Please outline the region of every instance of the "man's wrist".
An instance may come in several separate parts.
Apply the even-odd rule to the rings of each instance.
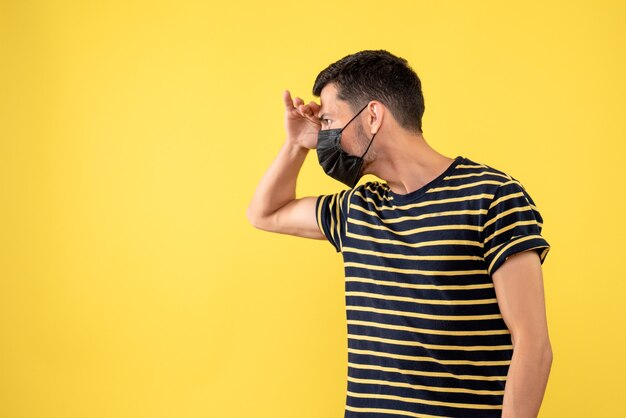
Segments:
[[[284,146],[290,154],[301,154],[305,155],[309,153],[309,149],[301,145],[297,142],[294,140],[287,138],[284,144]]]

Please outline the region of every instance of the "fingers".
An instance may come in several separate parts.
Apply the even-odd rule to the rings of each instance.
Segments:
[[[320,120],[318,115],[320,108],[315,102],[311,101],[306,105],[299,105],[299,112],[305,117],[312,122],[317,123],[315,124],[320,124]]]
[[[291,110],[294,108],[294,104],[290,94],[289,90],[285,90],[283,93],[283,99],[286,109],[287,110]]]
[[[304,105],[302,100],[300,99],[299,99],[297,104],[296,105],[299,112],[304,116],[317,116],[317,112],[319,111],[319,107],[316,103],[312,101],[305,105]]]
[[[310,111],[309,107],[306,105],[304,105],[304,101],[302,100],[301,99],[297,105],[297,107],[299,112],[304,115],[308,114]]]
[[[299,97],[292,98],[288,89],[283,92],[283,100],[287,111],[296,110],[300,115],[309,119],[315,122],[319,122],[317,115],[321,107],[316,103],[312,101],[305,105],[303,100]]]
[[[314,116],[317,116],[321,108],[316,102],[312,101],[308,104],[309,107],[312,111]]]
[[[289,90],[284,90],[283,95],[283,99],[285,106],[286,110],[292,110],[295,108],[299,113],[303,113],[299,110],[299,107],[303,105],[304,101],[300,98],[298,97],[292,98],[290,93]]]

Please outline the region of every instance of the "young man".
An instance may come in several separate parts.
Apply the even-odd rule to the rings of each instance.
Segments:
[[[451,158],[436,152],[424,139],[421,123],[424,102],[419,78],[404,59],[382,50],[357,52],[332,64],[319,74],[312,89],[320,105],[284,93],[286,141],[257,188],[247,212],[251,224],[263,230],[329,241],[344,258],[349,360],[345,417],[479,417],[530,418],[538,415],[553,360],[546,319],[541,266],[551,246],[541,235],[542,217],[527,191],[515,177],[462,156]],[[333,194],[295,198],[297,176],[310,149],[315,149],[324,172],[350,187]],[[384,180],[355,184],[368,172]]]

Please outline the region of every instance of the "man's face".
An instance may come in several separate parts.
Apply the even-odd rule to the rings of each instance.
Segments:
[[[354,117],[354,112],[350,107],[348,103],[337,98],[337,90],[334,83],[328,83],[322,90],[320,94],[320,100],[321,108],[318,116],[321,120],[321,129],[339,129],[344,128],[349,121]],[[363,123],[363,118],[367,108],[343,130],[340,142],[340,146],[350,155],[361,156],[365,151],[370,140],[366,135]]]

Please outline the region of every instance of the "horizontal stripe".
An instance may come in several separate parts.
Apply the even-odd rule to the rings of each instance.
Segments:
[[[343,247],[343,253],[354,253],[379,257],[384,258],[411,260],[445,261],[462,260],[484,260],[484,258],[480,256],[468,255],[420,255],[400,254],[361,249],[352,247]]]
[[[348,395],[353,397],[360,398],[385,399],[396,400],[406,402],[451,407],[461,408],[484,409],[502,409],[502,407],[498,405],[473,404],[463,403],[458,403],[438,401],[433,401],[416,398],[409,398],[395,395],[391,395],[376,393],[377,394],[362,393],[358,393],[350,391],[346,391]],[[405,414],[407,413],[412,414],[412,412],[403,410],[393,410],[376,408],[379,412],[386,411],[397,411],[397,413]],[[418,416],[426,416],[422,414],[415,414]],[[433,415],[429,416],[433,418]]]
[[[347,231],[346,236],[363,241],[404,246],[413,248],[417,248],[431,246],[448,245],[471,246],[483,247],[482,243],[477,241],[463,240],[440,240],[426,241],[414,243],[409,243],[398,240],[390,239],[386,239],[370,237],[366,235],[362,235]]]
[[[448,180],[465,178],[481,176],[487,175],[498,176],[502,177],[508,180],[511,180],[511,177],[502,174],[489,171],[485,171],[478,173],[474,173],[455,175],[451,175],[444,177],[444,180]]]
[[[515,228],[519,226],[528,225],[537,225],[537,222],[534,220],[528,220],[526,221],[519,221],[497,230],[485,239],[484,243],[486,246],[489,241],[490,241],[496,236]]]
[[[380,342],[390,344],[413,346],[418,346],[432,350],[479,351],[490,351],[513,350],[513,345],[473,346],[445,345],[438,345],[422,343],[418,341],[399,340],[365,335],[348,334],[348,339]]]
[[[501,249],[499,251],[492,261],[489,266],[488,271],[491,271],[494,265],[499,258],[500,258],[499,255],[503,253],[509,248],[514,245],[533,239],[535,239],[539,236],[534,236],[530,235],[532,236],[527,236],[511,242]]]
[[[502,319],[502,314],[476,315],[436,315],[405,311],[375,308],[356,305],[346,304],[346,310],[371,312],[383,314],[411,317],[425,319],[456,321],[467,321],[471,320],[474,321],[481,320]]]
[[[413,327],[408,326],[394,325],[369,321],[355,320],[347,320],[347,324],[358,325],[364,325],[376,328],[389,329],[413,332],[424,334],[439,335],[462,336],[476,336],[499,335],[503,335],[510,334],[510,331],[506,329],[500,330],[461,331],[439,330]]]
[[[488,209],[490,210],[494,207],[498,205],[502,202],[508,200],[518,197],[524,197],[524,196],[523,192],[517,192],[519,193],[514,193],[504,196],[501,197],[496,200],[492,201]]]
[[[398,296],[376,294],[376,293],[352,291],[346,291],[344,295],[349,296],[367,297],[375,299],[380,299],[388,301],[398,301],[422,304],[445,305],[470,305],[491,304],[498,303],[495,298],[486,299],[464,300],[452,300],[444,299],[440,300],[436,299],[427,299]]]
[[[493,247],[485,252],[485,259],[489,257],[490,254],[496,251],[504,245],[507,243],[505,242],[502,243],[497,245]],[[512,239],[518,236],[514,236],[510,238]]]
[[[465,202],[470,200],[491,199],[495,196],[493,194],[483,193],[477,195],[467,196],[456,198],[439,199],[416,203],[412,203],[396,206],[395,204],[391,206],[377,206],[376,204],[381,202],[376,202],[370,197],[363,196],[361,192],[358,191],[353,194],[360,197],[364,201],[372,204],[375,209],[380,211],[391,210],[407,210],[415,208],[441,204],[460,202]]]
[[[356,369],[377,370],[387,372],[392,372],[406,375],[423,376],[445,378],[452,378],[460,380],[498,381],[502,381],[506,380],[506,376],[494,376],[472,375],[456,375],[452,373],[438,372],[430,372],[415,370],[408,370],[397,368],[374,365],[360,364],[352,362],[348,362],[348,366]]]
[[[367,379],[351,377],[349,376],[347,380],[354,383],[361,384],[371,384],[391,386],[407,388],[418,390],[423,390],[436,392],[453,393],[464,393],[480,395],[500,395],[504,394],[504,391],[494,390],[478,390],[462,388],[448,387],[442,387],[423,385],[413,384],[402,382],[394,382],[375,379]]]
[[[374,351],[376,350],[363,350],[352,348],[348,348],[348,352],[354,354],[375,356],[377,357],[390,358],[413,361],[430,362],[446,365],[460,365],[483,366],[505,366],[510,365],[510,360],[496,361],[483,361],[461,360],[447,360],[437,359],[433,357],[402,355],[393,353]]]
[[[529,206],[525,207],[515,207],[505,211],[492,218],[483,225],[484,228],[486,228],[493,223],[502,218],[512,213],[519,212],[532,211],[532,208]]]
[[[488,213],[487,209],[467,210],[458,210],[439,212],[429,213],[416,216],[403,216],[396,218],[382,218],[377,215],[377,213],[361,207],[359,206],[352,206],[354,209],[371,216],[379,220],[384,223],[388,224],[401,223],[399,222],[411,221],[415,222],[423,219],[441,217],[441,216],[464,215],[479,215]]]
[[[366,190],[376,195],[381,200],[389,200],[389,196],[381,195],[378,191],[374,189],[369,186],[368,186],[364,188],[366,189]]]
[[[459,164],[455,167],[458,168],[489,168],[485,165],[481,164]]]
[[[494,286],[492,282],[488,283],[468,285],[449,285],[427,284],[414,284],[394,281],[380,280],[350,276],[345,277],[345,282],[360,282],[374,284],[381,286],[388,286],[409,288],[413,289],[434,290],[444,291],[445,290],[469,290],[493,288]]]
[[[427,193],[434,193],[446,190],[458,190],[466,188],[475,187],[484,184],[502,185],[502,181],[489,180],[486,180],[477,182],[454,186],[446,186],[428,189]]]
[[[415,228],[407,230],[393,230],[383,225],[372,224],[365,221],[349,218],[348,222],[352,224],[364,226],[372,229],[385,231],[397,236],[405,236],[432,231],[445,230],[469,230],[481,232],[482,228],[481,226],[471,225],[458,225],[454,224],[448,225],[440,225],[424,227]]]
[[[344,262],[344,267],[354,267],[367,269],[381,271],[392,272],[406,274],[417,274],[433,276],[458,276],[480,274],[487,274],[487,270],[482,269],[478,270],[452,270],[448,271],[442,270],[432,270],[410,269],[397,268],[385,266],[372,265],[363,263],[353,262]]]

